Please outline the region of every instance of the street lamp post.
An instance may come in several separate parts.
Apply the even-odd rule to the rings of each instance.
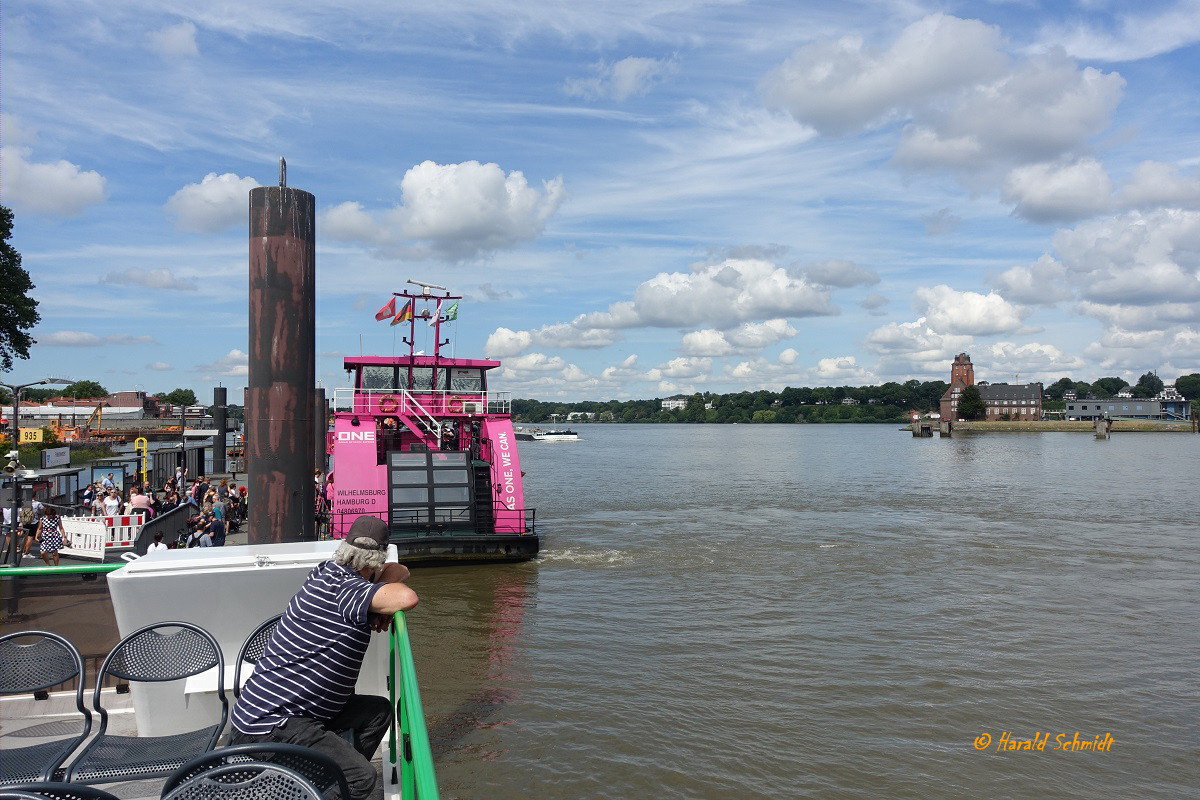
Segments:
[[[12,477],[12,500],[9,543],[3,554],[0,564],[7,565],[20,565],[20,555],[18,545],[20,498],[20,477],[21,467],[19,463],[20,409],[20,394],[24,389],[39,385],[54,384],[65,385],[73,382],[59,378],[47,378],[42,380],[20,385],[0,384],[11,392],[13,397],[13,417],[11,426],[12,446],[10,460],[16,462]]]

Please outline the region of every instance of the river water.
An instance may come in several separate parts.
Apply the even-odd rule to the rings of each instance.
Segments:
[[[1106,442],[1081,433],[999,434],[916,439],[892,426],[792,426],[590,425],[577,443],[521,443],[527,493],[543,537],[543,556],[529,564],[419,569],[411,579],[423,602],[410,619],[442,798],[1179,798],[1200,796],[1200,502],[1200,435],[1155,433],[1116,434]],[[1043,750],[998,751],[1008,742],[1049,734]],[[1063,751],[1076,734],[1081,742],[1111,736],[1105,750]]]

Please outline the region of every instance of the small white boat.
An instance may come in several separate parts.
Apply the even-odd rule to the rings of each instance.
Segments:
[[[567,429],[560,430],[556,429],[545,430],[538,428],[516,428],[515,433],[517,439],[525,441],[578,441],[579,437],[577,433],[571,430]]]
[[[577,433],[569,429],[557,430],[553,430],[541,431],[534,434],[534,441],[578,441],[579,437]]]

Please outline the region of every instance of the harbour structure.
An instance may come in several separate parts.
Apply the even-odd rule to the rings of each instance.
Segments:
[[[509,561],[533,558],[539,549],[534,510],[525,507],[523,480],[516,433],[511,422],[511,396],[489,387],[489,374],[502,365],[498,360],[444,357],[443,324],[456,318],[461,296],[431,294],[432,285],[423,285],[421,293],[397,292],[390,303],[394,324],[406,324],[407,356],[347,356],[343,363],[353,385],[334,390],[328,448],[331,459],[326,523],[333,538],[342,537],[356,518],[369,513],[386,521],[402,562]],[[432,354],[415,350],[418,325],[433,329]]]
[[[956,354],[951,366],[951,382],[940,402],[941,420],[959,421],[958,407],[961,396],[967,387],[975,385],[979,391],[986,409],[985,420],[1037,421],[1043,418],[1043,387],[1041,383],[1016,384],[990,383],[982,381],[976,384],[973,365],[967,353]]]
[[[1102,399],[1091,396],[1066,400],[1065,413],[1068,419],[1093,420],[1098,418],[1117,419],[1132,419],[1174,421],[1188,421],[1192,415],[1192,403],[1177,392],[1175,385],[1168,385],[1154,398],[1135,398],[1131,396]]]

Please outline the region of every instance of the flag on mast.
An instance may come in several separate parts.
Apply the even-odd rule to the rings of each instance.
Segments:
[[[442,310],[442,303],[440,298],[437,303],[436,308],[434,314],[430,318],[428,322],[430,327],[434,327],[438,320],[441,314]]]
[[[393,326],[409,320],[413,320],[413,301],[409,300],[395,317],[389,325]]]
[[[457,300],[447,308],[445,318],[446,321],[453,321],[458,319],[458,302]]]
[[[375,316],[376,321],[381,321],[395,316],[396,312],[396,299],[394,295],[388,303],[377,312]]]

